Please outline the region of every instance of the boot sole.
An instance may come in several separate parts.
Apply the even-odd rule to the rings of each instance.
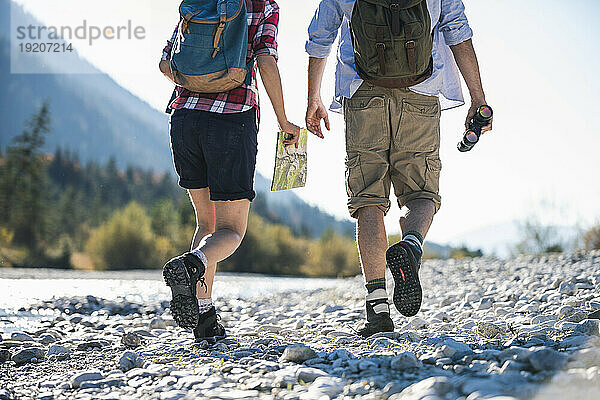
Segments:
[[[191,285],[191,281],[183,260],[179,259],[175,259],[168,262],[163,269],[163,277],[166,284],[170,287],[172,295],[172,299],[170,303],[171,312],[175,321],[181,328],[194,329],[198,323],[199,315],[199,311],[198,304]]]
[[[217,342],[226,338],[227,336],[226,334],[221,336],[216,336],[200,338],[195,338],[195,342],[198,343],[203,342],[201,341],[206,341],[210,344],[213,344]]]
[[[405,246],[409,246],[399,242],[388,249],[386,253],[386,260],[395,282],[393,297],[393,301],[396,308],[403,316],[410,317],[415,315],[419,312],[422,302],[422,290],[418,275],[417,268],[411,265],[417,265],[416,260],[412,254]]]

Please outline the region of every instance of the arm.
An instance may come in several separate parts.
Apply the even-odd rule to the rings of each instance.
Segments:
[[[309,55],[308,80],[308,105],[305,119],[308,130],[320,138],[324,138],[321,128],[321,120],[324,121],[326,129],[329,130],[330,126],[327,111],[322,101],[320,90],[326,62],[332,46],[336,38],[344,16],[338,2],[333,0],[322,0],[308,28],[309,39],[306,43],[306,51]]]
[[[178,30],[178,26],[176,26],[172,36],[163,50],[161,59],[159,63],[159,69],[170,81],[174,83],[174,79],[172,73],[170,65],[170,60],[171,50]]]
[[[327,59],[325,58],[321,58],[309,57],[308,76],[308,105],[305,119],[307,127],[312,133],[321,138],[324,138],[321,128],[321,119],[323,119],[327,130],[330,130],[330,126],[327,111],[322,101],[320,92],[322,80]]]
[[[272,0],[265,0],[265,10],[263,18],[258,25],[257,32],[252,41],[252,47],[263,84],[271,101],[281,131],[291,135],[290,139],[284,141],[285,146],[293,144],[298,147],[300,128],[288,121],[285,110],[283,93],[280,74],[277,64],[278,55],[277,48],[277,40],[279,17],[279,8],[276,2]]]
[[[299,138],[300,128],[287,120],[284,103],[283,92],[279,70],[274,56],[268,55],[261,55],[257,57],[257,63],[261,78],[275,112],[280,129],[284,132],[292,135],[291,139],[284,141],[285,146],[293,144],[297,147]]]
[[[439,24],[439,29],[444,38],[446,44],[451,48],[454,58],[467,85],[471,96],[471,105],[464,125],[468,128],[468,123],[477,111],[478,107],[486,103],[485,96],[482,85],[481,80],[478,62],[471,40],[473,33],[469,25],[465,12],[465,8],[462,0],[441,0],[441,14]],[[492,126],[491,120],[490,124],[482,129],[482,133],[491,130]]]
[[[456,62],[469,90],[471,98],[471,104],[464,127],[468,128],[469,121],[471,120],[478,108],[482,105],[486,104],[485,96],[481,80],[479,67],[475,51],[474,50],[471,39],[470,39],[451,47]],[[492,120],[488,125],[482,128],[482,133],[492,130]]]

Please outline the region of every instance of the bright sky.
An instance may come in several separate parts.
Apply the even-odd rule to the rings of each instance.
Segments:
[[[443,205],[434,222],[429,237],[432,241],[451,242],[455,234],[535,215],[555,223],[589,225],[600,220],[600,156],[600,137],[594,117],[599,109],[600,29],[597,19],[600,11],[600,3],[594,0],[580,0],[565,3],[554,0],[521,0],[489,1],[464,0],[471,25],[475,33],[474,42],[480,63],[487,99],[495,112],[494,131],[484,137],[473,151],[464,155],[456,150],[456,143],[462,133],[467,106],[442,113],[442,156],[443,167],[441,185]],[[77,47],[82,54],[125,87],[158,109],[163,110],[172,88],[157,70],[158,57],[177,20],[178,0],[107,0],[102,2],[78,0],[15,0],[47,24],[78,24],[84,18],[100,25],[120,24],[130,19],[137,25],[144,25],[148,35],[143,44],[99,44],[92,47]],[[304,51],[306,29],[319,0],[279,0],[281,11],[279,40],[280,66],[289,119],[303,125],[306,102],[306,73],[307,57]],[[339,217],[347,216],[344,182],[344,155],[343,118],[339,115],[331,115],[332,130],[323,141],[311,136],[309,143],[309,171],[307,187],[296,191],[302,198]],[[258,170],[268,177],[272,174],[277,126],[265,93],[262,97],[262,123],[259,136]],[[331,55],[321,95],[327,105],[333,96],[333,70],[336,58]],[[395,205],[385,222],[389,232],[398,231],[399,210]],[[561,210],[540,215],[543,203],[558,204]]]

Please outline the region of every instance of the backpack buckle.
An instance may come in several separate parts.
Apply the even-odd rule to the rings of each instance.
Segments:
[[[405,46],[406,46],[407,49],[414,49],[416,45],[415,41],[410,40],[412,41],[407,41]]]

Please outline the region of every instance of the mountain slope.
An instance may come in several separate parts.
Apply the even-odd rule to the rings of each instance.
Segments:
[[[120,168],[130,165],[161,171],[173,172],[168,131],[168,115],[155,109],[116,83],[113,79],[99,71],[95,74],[11,74],[9,32],[10,0],[0,0],[0,101],[0,116],[3,122],[0,132],[0,146],[5,146],[11,138],[22,131],[24,123],[45,99],[49,100],[52,120],[51,133],[48,137],[45,150],[52,152],[58,147],[69,149],[77,153],[82,161],[94,161],[105,162],[113,156]],[[270,180],[257,173],[256,178],[256,189],[265,203],[254,205],[255,211],[271,221],[283,223],[291,227],[295,232],[318,238],[328,227],[344,235],[353,235],[354,225],[348,221],[341,221],[306,203],[291,191],[270,193]],[[13,16],[18,19],[20,24],[36,23],[35,18],[21,10]],[[81,63],[79,70],[96,69],[84,59],[73,61]],[[31,57],[28,61],[32,63],[41,62],[37,57]]]

